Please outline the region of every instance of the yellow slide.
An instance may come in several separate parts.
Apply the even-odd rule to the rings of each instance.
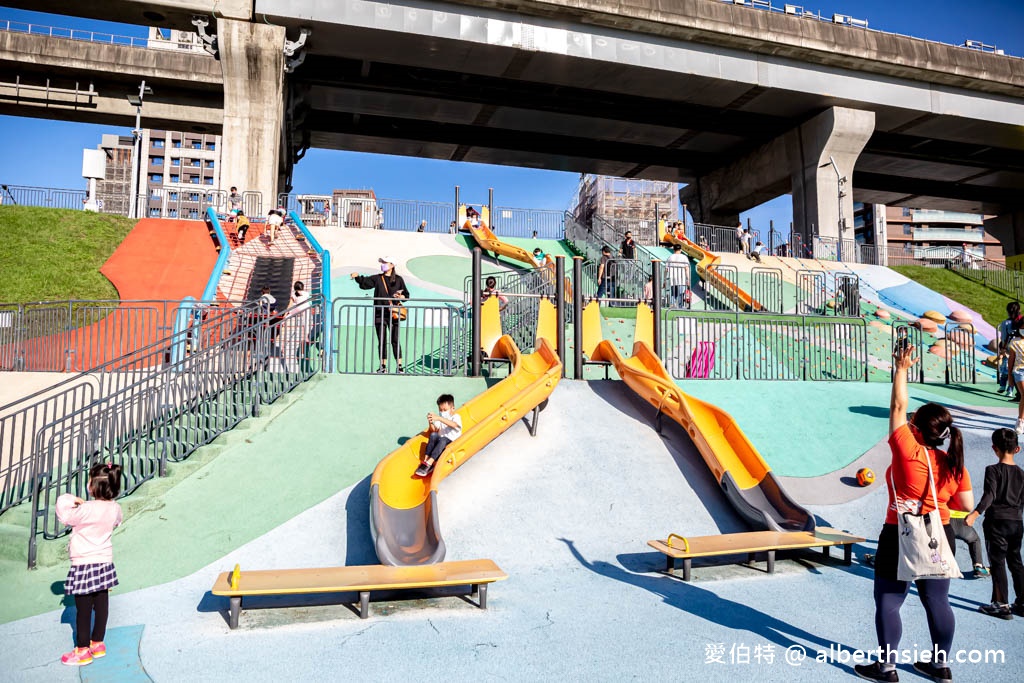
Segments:
[[[426,430],[408,441],[380,461],[371,478],[370,524],[378,559],[385,565],[416,565],[437,563],[444,559],[445,547],[440,531],[437,503],[438,484],[487,444],[548,399],[561,377],[561,364],[554,347],[554,334],[557,318],[553,304],[546,300],[539,301],[540,311],[536,350],[528,355],[522,354],[510,336],[496,336],[500,329],[498,299],[491,297],[482,306],[482,345],[486,356],[507,359],[512,363],[509,376],[457,409],[463,423],[463,435],[447,447],[429,476],[422,478],[414,476],[429,437]]]
[[[473,226],[472,220],[467,217],[465,204],[459,207],[458,221],[464,231],[467,231],[485,252],[489,251],[498,256],[503,256],[521,262],[531,269],[540,267],[534,259],[532,253],[522,248],[501,241],[490,229],[489,207],[485,206],[481,207],[479,226]],[[555,263],[550,255],[546,255],[543,266],[548,270],[548,284],[555,283]],[[569,278],[566,276],[566,283],[567,291],[571,291]]]
[[[716,271],[713,267],[720,259],[718,255],[704,249],[680,234],[665,232],[662,238],[662,243],[679,244],[684,252],[696,261],[696,266],[698,274],[704,281],[722,293],[742,311],[755,311],[762,310],[763,306],[745,291]]]
[[[814,531],[815,518],[787,495],[765,461],[731,416],[722,409],[685,393],[676,385],[652,349],[653,315],[647,304],[638,304],[635,343],[632,357],[625,359],[611,342],[603,339],[596,347],[591,360],[611,362],[621,378],[635,393],[656,408],[659,416],[667,415],[685,429],[725,494],[743,518],[757,528],[780,531]],[[599,330],[600,314],[597,302],[591,302],[584,310],[584,329],[594,329],[594,317]]]

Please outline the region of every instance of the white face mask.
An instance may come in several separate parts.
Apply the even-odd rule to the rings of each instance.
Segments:
[[[440,416],[447,419],[451,417],[452,412],[449,410],[445,410],[440,412]]]
[[[385,263],[380,263],[380,268],[382,273],[386,273],[387,272],[389,268],[389,264]]]

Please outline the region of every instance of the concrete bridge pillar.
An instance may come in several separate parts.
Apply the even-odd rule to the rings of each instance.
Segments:
[[[875,112],[833,107],[800,126],[795,130],[787,150],[790,162],[794,229],[803,234],[806,240],[813,235],[844,239],[854,239],[852,175],[856,160],[874,131]]]
[[[1006,260],[1007,267],[1013,269],[1024,268],[1024,209],[1016,209],[985,221],[983,226],[987,232],[1000,241]]]
[[[794,229],[808,239],[813,235],[853,238],[852,172],[855,162],[874,130],[874,112],[832,107],[797,127],[766,143],[735,162],[706,174],[680,191],[681,202],[685,203],[696,221],[731,226],[736,224],[740,213],[788,192],[792,192]],[[847,227],[842,236],[839,229],[839,179],[829,157],[833,157],[840,174],[847,179],[843,186],[842,214]]]
[[[217,23],[217,41],[224,80],[224,112],[221,181],[223,190],[235,185],[240,191],[259,191],[262,195],[263,213],[275,206],[279,188],[284,116],[284,61],[285,27],[262,23],[220,18]]]

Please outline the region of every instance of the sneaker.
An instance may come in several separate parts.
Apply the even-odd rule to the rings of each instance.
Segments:
[[[882,671],[879,662],[874,662],[868,665],[855,665],[854,669],[856,674],[862,679],[887,683],[898,683],[899,679],[896,670]]]
[[[1015,431],[1017,435],[1024,435],[1024,420],[1018,419],[1015,426]]]
[[[387,373],[387,369],[385,365],[381,365],[376,372],[376,374],[385,374]]]
[[[987,567],[980,565],[974,565],[974,574],[975,578],[990,578],[990,573]]]
[[[90,644],[89,650],[93,658],[100,658],[106,655],[106,649],[105,645],[102,641],[98,642],[91,641]]]
[[[70,652],[62,655],[61,660],[62,664],[73,666],[81,666],[89,664],[93,661],[93,657],[88,647],[78,648],[77,647]]]
[[[1011,613],[1024,618],[1024,602],[1019,601],[1015,601],[1010,607]]]
[[[929,662],[917,662],[912,666],[916,671],[927,677],[929,677],[936,683],[952,683],[952,675],[949,667],[941,667]]]
[[[1009,605],[1002,605],[995,603],[985,605],[981,605],[978,610],[984,614],[1005,620],[1012,620],[1013,618]]]
[[[396,373],[399,374],[404,374],[405,372],[404,367],[401,365],[400,364],[397,368]]]

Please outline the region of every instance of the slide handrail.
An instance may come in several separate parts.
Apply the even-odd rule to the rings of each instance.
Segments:
[[[229,243],[221,225],[217,214],[213,207],[208,207],[206,211],[206,221],[216,236],[220,250],[218,257],[202,295],[202,301],[215,301],[217,297],[217,290],[221,278],[230,258],[231,250]]]

